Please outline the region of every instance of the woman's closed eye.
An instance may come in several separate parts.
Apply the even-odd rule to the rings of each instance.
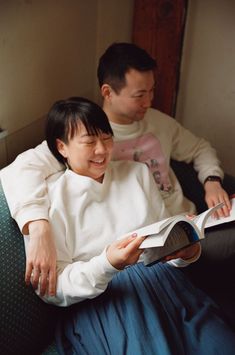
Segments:
[[[86,145],[90,145],[95,144],[96,140],[95,138],[91,137],[88,137],[84,138],[79,142]]]
[[[111,135],[106,135],[102,137],[103,142],[104,141],[107,141],[113,138],[112,137]]]
[[[95,140],[91,140],[86,142],[85,143],[85,144],[90,145],[91,145],[95,144]]]
[[[100,136],[88,136],[82,137],[81,142],[83,144],[88,145],[92,145],[96,144],[97,141],[100,140],[104,142],[104,141],[106,142],[112,139],[112,135],[106,134],[104,134]]]

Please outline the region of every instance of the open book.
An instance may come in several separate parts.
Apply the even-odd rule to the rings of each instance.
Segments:
[[[218,220],[212,217],[213,213],[225,204],[221,203],[192,218],[185,215],[177,215],[160,221],[131,232],[128,235],[135,233],[139,236],[146,236],[146,238],[139,247],[146,250],[143,254],[144,258],[144,263],[147,265],[160,260],[166,256],[171,254],[191,244],[199,241],[204,238],[204,231],[207,226],[207,220],[208,222],[208,227],[221,223],[225,220],[229,221],[235,219],[235,199],[232,200],[233,206],[230,217],[225,218]]]

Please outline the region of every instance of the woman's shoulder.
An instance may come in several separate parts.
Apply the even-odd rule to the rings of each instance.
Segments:
[[[47,180],[48,192],[54,194],[55,192],[64,194],[62,195],[78,192],[82,193],[83,189],[87,188],[87,184],[89,187],[90,178],[79,175],[68,169],[64,170],[66,171],[60,172],[59,172],[50,176]],[[78,187],[80,188],[75,188]]]

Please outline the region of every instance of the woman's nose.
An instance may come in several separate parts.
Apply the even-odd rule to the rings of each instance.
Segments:
[[[95,150],[96,154],[102,154],[106,152],[106,147],[104,143],[101,139],[98,139],[96,145]]]

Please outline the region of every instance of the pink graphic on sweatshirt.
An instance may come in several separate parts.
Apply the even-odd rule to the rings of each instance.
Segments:
[[[168,172],[168,168],[161,146],[160,142],[152,133],[148,133],[137,138],[128,140],[115,142],[114,146],[113,155],[113,160],[133,160],[139,162],[145,163],[149,168],[153,175],[154,179],[158,186],[160,190],[168,192],[172,191],[172,186],[170,182]]]

